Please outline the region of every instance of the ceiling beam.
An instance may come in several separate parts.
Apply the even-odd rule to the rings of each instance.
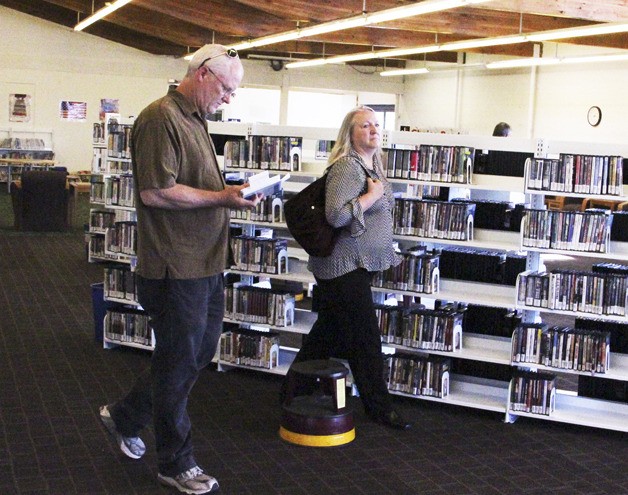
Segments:
[[[362,0],[218,0],[132,0],[134,1],[87,29],[88,33],[152,53],[179,56],[212,41],[226,45],[235,44],[244,40],[295,29],[297,24],[308,25],[359,15],[364,5]],[[404,48],[471,39],[564,28],[606,21],[628,21],[628,0],[493,0],[487,3],[370,26],[316,36],[247,51],[243,53],[275,53],[281,56],[319,57],[325,55],[343,55],[373,50]],[[1,5],[69,27],[93,12],[105,5],[103,0],[58,0],[36,1],[30,0],[0,0]],[[579,38],[565,41],[586,45],[606,46],[610,49],[628,49],[628,34]],[[521,44],[471,50],[478,52],[528,57],[531,44]],[[366,7],[369,12],[383,10],[398,6],[401,0],[367,0]]]
[[[560,17],[585,20],[592,22],[607,22],[628,21],[628,2],[623,0],[511,0],[493,0],[485,5],[476,5],[478,9],[487,9],[518,13],[523,12],[544,16]]]
[[[198,25],[210,30],[233,36],[260,36],[269,32],[272,33],[294,29],[295,24],[290,20],[282,17],[271,16],[257,9],[241,5],[237,2],[229,0],[215,0],[209,1],[185,0],[135,0],[134,3],[149,10],[162,13],[175,19]]]
[[[7,7],[32,16],[69,27],[74,25],[77,21],[77,12],[65,7],[52,4],[48,4],[45,2],[34,2],[30,0],[0,0],[0,5]]]

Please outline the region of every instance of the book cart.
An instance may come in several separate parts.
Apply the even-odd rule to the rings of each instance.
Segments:
[[[103,321],[103,347],[107,349],[121,345],[150,350],[154,350],[154,335],[148,324],[148,318],[143,312],[137,300],[134,269],[135,265],[136,221],[129,140],[132,123],[123,121],[118,114],[107,113],[104,122],[94,123],[92,174],[90,193],[91,204],[88,235],[89,239],[88,261],[102,264],[104,273],[103,294],[106,310]]]
[[[458,329],[453,334],[460,342],[449,350],[417,348],[416,343],[383,341],[383,351],[390,359],[410,359],[414,368],[425,366],[421,361],[426,354],[435,357],[432,367],[441,368],[440,382],[433,387],[401,386],[396,382],[391,385],[391,393],[503,413],[507,422],[514,422],[519,415],[620,431],[628,431],[628,404],[580,396],[553,388],[553,378],[556,373],[576,374],[628,382],[628,355],[609,350],[607,370],[596,372],[524,362],[514,362],[512,338],[467,332]],[[543,270],[541,253],[556,253],[589,257],[593,260],[613,260],[620,264],[628,262],[628,243],[604,240],[598,252],[526,246],[524,230],[530,216],[528,210],[543,209],[545,194],[624,201],[628,200],[628,188],[620,182],[611,194],[599,192],[540,190],[529,187],[532,169],[528,164],[523,177],[476,174],[467,169],[467,175],[459,182],[449,182],[450,178],[435,180],[430,175],[387,177],[400,197],[420,200],[422,187],[440,186],[459,187],[471,190],[526,193],[526,210],[520,231],[500,231],[473,227],[472,215],[466,216],[462,235],[457,238],[417,230],[394,234],[400,249],[420,243],[429,247],[456,246],[499,253],[524,252],[526,272]],[[430,309],[430,301],[453,301],[490,307],[521,310],[523,322],[539,322],[547,312],[600,319],[624,324],[628,323],[626,285],[618,286],[616,314],[601,315],[555,308],[530,306],[519,302],[520,278],[516,286],[442,278],[435,270],[429,293],[422,293],[388,282],[373,288],[377,304],[392,299],[417,298]],[[522,139],[383,131],[383,149],[420,150],[422,145],[471,148],[476,150],[527,153],[537,158],[556,159],[562,153],[603,156],[628,156],[628,150],[621,146]],[[239,124],[235,123],[210,123],[210,134],[220,134],[247,139],[251,136],[302,136],[303,142],[301,168],[289,170],[292,178],[286,185],[285,191],[298,190],[323,173],[326,161],[310,161],[320,141],[330,141],[336,138],[336,129]],[[305,269],[307,257],[302,250],[288,241],[287,268],[276,267],[273,274],[233,267],[229,272],[251,280],[259,279],[298,283],[311,289],[314,277]],[[510,383],[472,376],[451,374],[442,362],[446,357],[513,367],[513,378]],[[313,314],[297,307],[294,312],[294,323],[279,327],[263,324],[250,324],[227,317],[226,321],[258,330],[307,334],[315,318]],[[280,236],[289,236],[279,209],[269,222],[248,217],[232,219],[250,234],[256,229],[273,229]],[[284,375],[297,349],[280,347],[278,366],[265,370]],[[523,382],[529,389],[528,404],[521,404],[514,395]],[[533,393],[543,398],[542,406],[528,407]],[[227,166],[224,171],[243,172],[240,166]],[[601,228],[608,240],[608,224]],[[235,365],[219,360],[226,367]]]

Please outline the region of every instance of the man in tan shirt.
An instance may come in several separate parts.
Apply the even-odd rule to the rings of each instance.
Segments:
[[[120,401],[101,407],[101,419],[116,439],[122,451],[129,457],[140,459],[146,448],[138,434],[152,421],[154,425],[158,458],[158,481],[186,493],[199,494],[218,491],[218,481],[202,472],[194,457],[190,434],[191,426],[186,409],[188,396],[201,370],[212,361],[221,332],[224,309],[223,272],[229,263],[229,208],[254,208],[262,196],[244,200],[239,192],[246,186],[226,186],[217,162],[215,150],[206,126],[206,115],[214,113],[221,104],[230,102],[243,77],[243,68],[236,51],[219,45],[206,45],[196,52],[180,85],[142,111],[132,128],[131,147],[136,196],[138,238],[137,251],[137,286],[139,302],[148,314],[155,334],[156,344],[150,369],[139,377],[131,391]]]

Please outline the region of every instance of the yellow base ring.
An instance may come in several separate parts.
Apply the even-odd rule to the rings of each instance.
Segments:
[[[345,433],[330,435],[309,435],[296,433],[288,430],[281,426],[279,432],[280,437],[284,440],[299,445],[314,447],[325,447],[342,445],[350,442],[355,439],[355,429],[353,428]]]

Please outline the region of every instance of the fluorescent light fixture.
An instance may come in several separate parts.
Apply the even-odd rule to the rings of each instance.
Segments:
[[[316,66],[334,63],[330,61],[333,57],[328,58],[321,58],[286,64],[285,68],[300,68]],[[334,62],[339,63],[341,62]]]
[[[627,32],[628,30],[628,23],[624,22],[617,22],[615,23],[607,23],[583,26],[574,28],[567,28],[527,34],[526,37],[528,41],[545,41],[559,39],[609,34]]]
[[[303,59],[296,57],[289,57],[277,55],[278,56],[270,55],[253,54],[249,54],[245,57],[248,59],[267,60],[279,60],[288,62],[289,61],[293,62],[303,60]]]
[[[415,75],[413,74],[424,74],[429,72],[428,68],[422,67],[424,68],[410,69],[406,69],[392,70],[381,72],[380,75],[385,77],[388,76]]]
[[[455,70],[464,70],[484,68],[495,69],[501,69],[521,67],[527,67],[549,65],[586,63],[628,61],[628,53],[618,53],[614,54],[584,56],[559,58],[555,57],[539,58],[530,58],[512,59],[485,64],[481,63],[457,65],[454,67],[438,68],[398,69],[380,72],[380,76],[398,76],[429,73],[445,72]]]
[[[406,5],[366,15],[369,24],[373,24],[395,20],[430,13],[441,11],[474,4],[483,3],[490,0],[427,0],[422,2],[417,2],[410,5]]]
[[[80,31],[97,21],[105,17],[116,10],[131,2],[133,0],[117,0],[112,3],[110,3],[82,21],[77,24],[74,28],[75,31]]]
[[[418,47],[404,48],[385,50],[376,52],[372,52],[378,56],[372,58],[377,58],[381,56],[385,58],[396,57],[410,55],[429,53],[440,51],[440,45],[425,45],[427,46]]]
[[[493,0],[427,0],[368,14],[363,14],[345,19],[337,20],[273,35],[262,37],[230,46],[238,51],[292,40],[317,35],[374,24],[406,18],[480,3],[484,3]]]
[[[526,37],[522,35],[517,35],[513,36],[507,36],[488,38],[475,39],[452,42],[444,43],[440,45],[440,50],[449,50],[453,51],[493,46],[497,46],[521,43],[527,41]]]
[[[551,65],[559,63],[561,59],[555,58],[547,58],[534,57],[528,58],[513,59],[493,62],[486,64],[486,67],[490,69],[499,69],[508,68],[527,67],[545,65]]]
[[[264,46],[289,41],[296,39],[300,37],[300,30],[296,30],[292,31],[255,39],[250,41],[244,42],[232,46],[230,47],[240,51],[252,48]]]
[[[329,33],[363,26],[368,24],[368,16],[361,16],[325,23],[300,29],[300,37],[306,37]]]
[[[488,63],[486,67],[490,69],[499,69],[547,65],[564,64],[589,63],[602,62],[612,62],[628,60],[628,53],[621,53],[617,54],[597,55],[588,56],[568,57],[559,58],[555,57],[547,58],[527,58],[506,60]]]
[[[389,58],[420,54],[449,50],[455,51],[464,49],[521,43],[527,40],[524,35],[512,35],[499,37],[475,39],[445,43],[438,45],[429,45],[416,47],[364,52],[348,55],[314,59],[306,61],[287,64],[287,68],[309,67],[319,65],[380,58]]]
[[[313,59],[300,62],[290,63],[285,66],[288,68],[299,68],[330,64],[338,64],[353,61],[365,60],[381,58],[388,58],[416,54],[436,52],[440,50],[439,45],[429,45],[420,47],[396,49],[364,52],[349,55],[345,55],[323,58]]]
[[[561,63],[586,63],[605,62],[609,62],[624,61],[628,60],[628,53],[623,53],[619,54],[597,55],[590,56],[568,57],[561,59]]]
[[[444,43],[437,45],[431,45],[387,50],[363,52],[350,55],[313,59],[307,61],[287,64],[287,68],[309,67],[333,63],[338,63],[379,58],[389,58],[424,53],[428,53],[448,50],[452,51],[519,43],[582,36],[589,36],[624,32],[628,32],[628,23],[606,23],[594,25],[532,33],[523,35],[514,35],[466,40]],[[518,62],[508,61],[510,67],[550,64],[550,62],[539,62],[540,58],[536,58],[534,62],[525,62],[520,58]],[[499,66],[491,67],[489,63],[486,67],[495,68],[500,68]]]
[[[474,63],[468,64],[464,64],[456,64],[452,66],[442,67],[438,66],[430,67],[425,67],[417,69],[397,69],[380,72],[380,76],[398,76],[420,74],[430,73],[431,74],[457,71],[461,70],[484,69],[487,67],[482,63]]]

